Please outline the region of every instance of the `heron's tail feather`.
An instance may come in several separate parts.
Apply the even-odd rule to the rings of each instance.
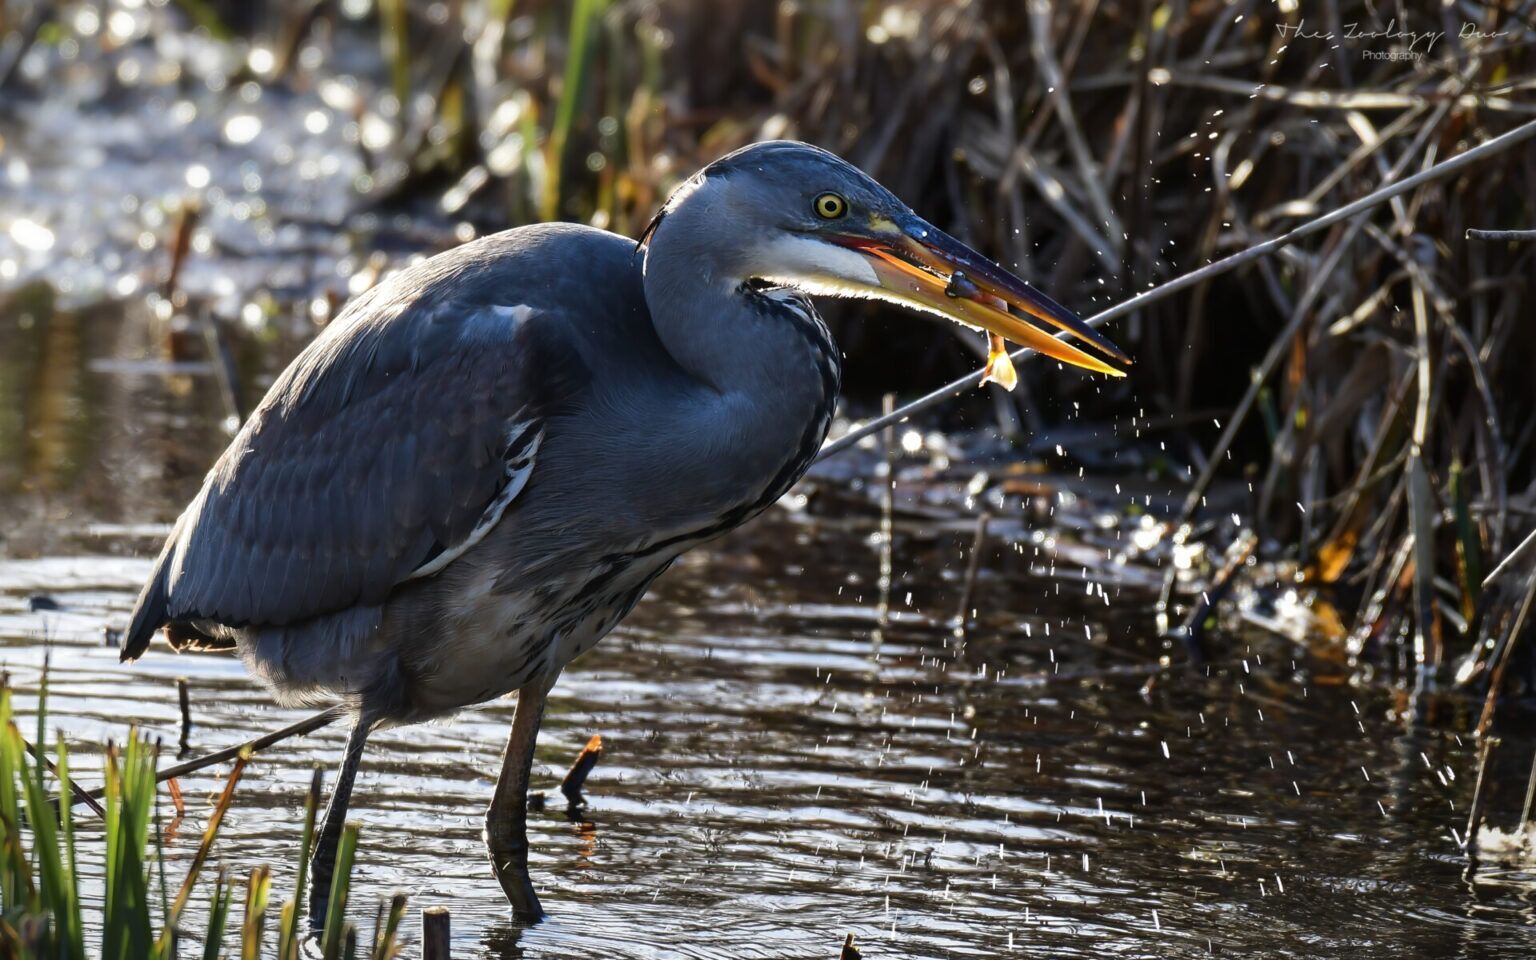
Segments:
[[[176,540],[176,535],[174,531],[157,559],[153,572],[141,591],[134,608],[120,648],[120,661],[125,662],[136,660],[145,652],[154,635],[169,619],[168,608],[167,570]]]

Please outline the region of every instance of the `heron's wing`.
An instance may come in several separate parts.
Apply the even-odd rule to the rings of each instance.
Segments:
[[[382,296],[349,312],[365,314],[319,339],[284,373],[209,475],[202,491],[183,517],[162,561],[166,620],[210,620],[231,625],[290,623],[361,604],[378,604],[409,577],[434,574],[492,527],[533,471],[546,416],[584,383],[586,372],[572,352],[561,349],[532,308],[442,301],[393,306]]]

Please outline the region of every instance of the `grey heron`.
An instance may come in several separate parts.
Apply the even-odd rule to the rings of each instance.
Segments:
[[[492,866],[518,918],[543,916],[527,867],[526,794],[545,699],[563,668],[611,630],[679,554],[741,524],[775,502],[809,466],[827,434],[841,380],[841,356],[807,296],[875,298],[950,318],[1087,369],[1116,375],[1125,355],[1066,309],[922,219],[866,174],[826,150],[779,140],[747,146],[708,165],[674,192],[638,241],[569,223],[536,225],[490,235],[405,268],[353,300],[279,376],[174,525],[132,614],[121,658],[135,660],[162,626],[174,647],[231,647],[283,703],[344,701],[355,720],[314,852],[310,923],[319,926],[355,774],[371,730],[422,721],[517,691],[514,719],[484,829]],[[1036,322],[1071,332],[1107,360],[1050,335]]]

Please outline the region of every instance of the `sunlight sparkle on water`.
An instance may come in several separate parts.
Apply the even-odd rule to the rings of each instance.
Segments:
[[[262,130],[262,121],[253,114],[239,114],[229,118],[224,125],[224,136],[232,143],[238,145],[247,144],[255,140]]]
[[[10,225],[9,233],[14,242],[26,249],[38,252],[46,252],[54,246],[55,234],[41,223],[25,218],[19,218]]]

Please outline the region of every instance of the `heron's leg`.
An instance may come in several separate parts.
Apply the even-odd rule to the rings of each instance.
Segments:
[[[485,838],[493,870],[518,919],[535,922],[545,917],[528,873],[527,795],[537,736],[548,693],[558,675],[533,680],[519,690],[512,728],[503,758],[502,768],[485,820]]]
[[[360,717],[352,730],[338,774],[311,857],[309,870],[310,884],[309,922],[312,930],[319,933],[324,928],[337,852],[345,823],[351,792],[367,738],[373,725],[371,720]]]

